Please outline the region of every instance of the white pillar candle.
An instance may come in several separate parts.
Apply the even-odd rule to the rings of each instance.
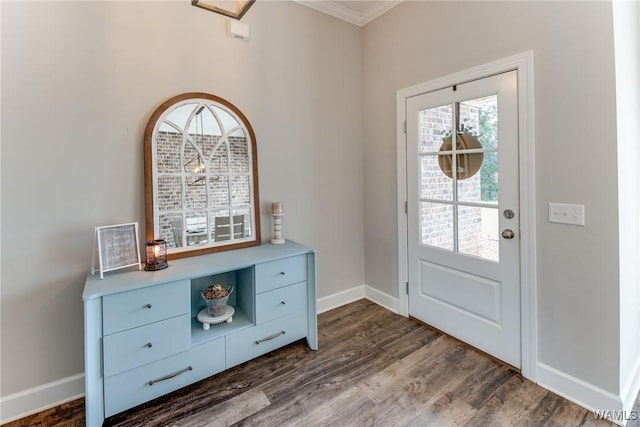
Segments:
[[[272,214],[276,215],[280,215],[283,214],[283,206],[282,202],[276,202],[272,203]]]

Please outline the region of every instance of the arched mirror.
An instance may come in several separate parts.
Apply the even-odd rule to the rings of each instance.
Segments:
[[[154,112],[146,127],[144,140],[145,162],[146,239],[164,239],[167,244],[167,257],[171,259],[261,244],[260,237],[257,158],[255,135],[249,122],[240,110],[224,99],[205,93],[186,93],[167,100]]]

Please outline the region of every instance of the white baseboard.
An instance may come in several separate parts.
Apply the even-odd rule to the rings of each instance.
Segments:
[[[611,411],[623,411],[623,400],[618,396],[575,377],[551,367],[538,361],[537,366],[537,380],[539,385],[555,393],[564,398],[592,411],[608,410]],[[617,424],[624,425],[624,422],[619,420],[610,420]]]
[[[35,387],[0,398],[0,423],[4,424],[36,413],[82,397],[84,396],[84,373],[80,373],[75,375]]]
[[[365,298],[366,289],[366,285],[360,285],[347,290],[343,291],[324,297],[317,299],[317,306],[318,314],[322,313],[349,303],[360,299]]]
[[[634,405],[636,398],[640,391],[640,358],[639,356],[632,370],[632,374],[627,384],[623,384],[623,388],[622,396],[623,409],[626,411],[631,411]]]
[[[317,300],[318,313],[322,313],[349,303],[365,298],[395,313],[399,313],[399,301],[398,299],[367,285],[361,285],[319,299]]]
[[[399,313],[400,306],[399,299],[391,296],[375,288],[365,285],[365,298],[395,313]]]

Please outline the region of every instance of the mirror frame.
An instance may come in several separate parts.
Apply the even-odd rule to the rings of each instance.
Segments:
[[[207,246],[197,247],[176,252],[167,252],[167,260],[175,259],[261,245],[260,218],[260,204],[259,200],[257,144],[254,131],[246,116],[235,106],[227,100],[211,94],[200,92],[189,92],[172,97],[161,104],[150,117],[144,133],[144,171],[145,193],[146,240],[153,240],[161,237],[155,235],[155,208],[158,202],[154,199],[153,150],[153,138],[158,127],[160,118],[169,110],[177,104],[181,104],[190,99],[206,99],[217,103],[234,113],[245,127],[249,134],[252,163],[250,170],[252,175],[253,195],[252,208],[255,222],[251,240],[214,246]]]

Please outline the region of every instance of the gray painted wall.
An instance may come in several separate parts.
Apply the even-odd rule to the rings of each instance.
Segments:
[[[364,105],[364,156],[366,283],[383,292],[397,296],[397,254],[395,94],[397,90],[521,52],[533,49],[535,57],[535,81],[538,277],[539,360],[547,365],[614,393],[618,393],[619,341],[618,238],[615,89],[612,15],[611,4],[606,2],[411,2],[403,3],[366,26],[363,31]],[[548,223],[547,202],[583,203],[586,207],[586,226],[582,228]]]
[[[2,187],[1,392],[4,396],[83,372],[83,325],[81,293],[90,264],[93,226],[139,221],[144,236],[143,162],[143,132],[150,115],[162,101],[185,91],[204,91],[223,97],[238,106],[250,120],[257,136],[263,241],[270,239],[270,202],[284,201],[283,236],[318,248],[318,297],[326,296],[364,283],[361,84],[361,29],[291,2],[257,2],[241,20],[252,28],[249,43],[225,36],[225,18],[182,2],[2,2]]]

